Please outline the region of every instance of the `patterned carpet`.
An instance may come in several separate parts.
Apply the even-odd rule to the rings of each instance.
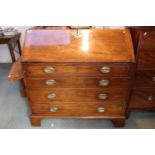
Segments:
[[[29,121],[28,115],[29,111],[28,107],[27,100],[26,98],[21,97],[19,90],[19,84],[18,82],[14,84],[13,84],[8,81],[7,80],[7,76],[11,66],[10,64],[0,64],[0,128],[7,129],[27,129],[32,128],[34,129],[39,128],[60,129],[106,129],[110,129],[114,128],[112,122],[107,120],[88,120],[60,119],[53,119],[43,120],[42,122],[42,126],[40,127],[32,127]],[[126,122],[126,124],[124,128],[155,128],[155,112],[150,112],[134,111]]]

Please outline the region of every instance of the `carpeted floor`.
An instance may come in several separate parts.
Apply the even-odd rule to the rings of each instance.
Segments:
[[[28,115],[29,111],[28,108],[27,99],[20,96],[19,88],[19,84],[18,82],[14,84],[13,84],[8,81],[7,80],[7,76],[11,66],[10,64],[0,64],[0,128],[15,129],[22,128],[27,129],[32,128],[37,129],[35,128],[64,129],[90,129],[88,128],[95,129],[114,128],[112,122],[107,120],[88,120],[60,119],[53,119],[43,120],[42,122],[42,126],[40,127],[32,127],[29,121]],[[133,111],[130,117],[126,122],[126,124],[124,128],[155,128],[155,112],[151,112]]]

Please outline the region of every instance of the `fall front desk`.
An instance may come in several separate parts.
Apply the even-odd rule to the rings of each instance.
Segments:
[[[135,76],[135,57],[130,30],[125,28],[123,29],[73,29],[75,30],[67,29],[55,29],[51,28],[45,29],[39,28],[41,29],[33,29],[27,30],[23,50],[21,57],[13,66],[9,75],[9,79],[13,81],[23,78],[25,91],[29,104],[29,108],[31,112],[30,119],[32,125],[37,126],[41,125],[41,119],[57,118],[104,119],[108,119],[112,121],[116,127],[120,127],[124,125],[126,119],[129,112],[129,105],[132,92],[133,83]]]

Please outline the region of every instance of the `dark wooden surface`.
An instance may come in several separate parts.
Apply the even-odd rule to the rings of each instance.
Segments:
[[[150,27],[148,26],[144,27],[133,27],[131,28],[133,33],[133,35],[132,33],[134,43],[137,48],[135,52],[136,56],[137,64],[135,76],[135,80],[133,88],[133,90],[130,103],[129,106],[129,110],[128,108],[129,113],[128,114],[134,109],[143,110],[151,110],[151,111],[155,110],[155,63],[155,27],[153,26]]]
[[[130,108],[137,109],[142,109],[146,108],[146,109],[154,107],[155,109],[155,88],[136,88],[133,90],[133,94],[131,100]]]
[[[136,76],[135,87],[155,87],[155,70],[137,70]]]
[[[152,69],[150,70],[155,69],[155,49],[152,50],[148,49],[144,49],[146,50],[139,49],[138,56],[137,55],[138,58],[137,63],[138,69]]]
[[[151,30],[149,31],[142,31],[141,33],[140,48],[145,49],[155,49],[155,31]]]

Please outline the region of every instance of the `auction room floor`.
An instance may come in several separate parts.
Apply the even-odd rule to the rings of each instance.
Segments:
[[[32,127],[30,123],[28,115],[29,111],[28,108],[27,99],[22,97],[21,97],[19,89],[19,82],[14,83],[16,84],[11,83],[7,80],[7,76],[9,72],[11,65],[9,64],[0,64],[0,128],[14,129],[18,128],[22,128],[26,129],[31,128],[41,128],[68,129],[95,129],[114,128],[112,122],[108,120],[84,120],[80,119],[76,120],[72,119],[53,119],[43,120],[42,122],[42,126],[40,127]],[[126,121],[126,124],[124,128],[155,128],[155,112],[154,112],[133,111],[131,114],[130,118]]]

